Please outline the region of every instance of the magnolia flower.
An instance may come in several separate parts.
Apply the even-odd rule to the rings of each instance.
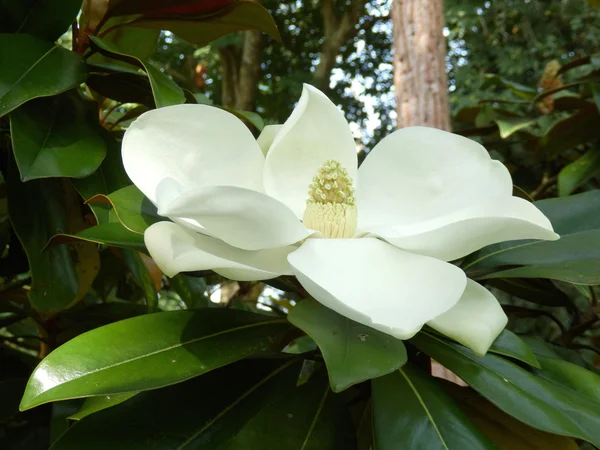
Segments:
[[[512,196],[512,182],[508,171],[500,162],[492,160],[482,145],[463,137],[432,128],[414,127],[397,130],[377,144],[358,170],[356,144],[343,114],[322,92],[306,84],[299,102],[284,125],[267,127],[256,141],[245,125],[230,113],[207,105],[181,105],[152,110],[140,116],[125,133],[121,152],[126,170],[133,182],[157,206],[159,214],[172,220],[155,223],[145,231],[145,243],[151,256],[168,277],[180,272],[211,269],[232,280],[262,280],[285,275],[295,275],[306,291],[318,301],[342,315],[400,339],[409,339],[426,324],[483,355],[508,321],[497,300],[486,288],[466,278],[464,271],[450,262],[492,243],[517,239],[557,239],[550,222],[533,204]]]

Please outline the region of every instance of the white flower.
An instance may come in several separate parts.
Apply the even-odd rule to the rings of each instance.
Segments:
[[[483,355],[508,321],[496,299],[487,289],[468,279],[460,268],[447,262],[464,256],[487,245],[513,239],[558,239],[548,219],[531,203],[512,196],[512,180],[505,166],[491,159],[484,148],[472,140],[435,129],[420,127],[403,128],[389,135],[372,150],[358,171],[354,138],[340,110],[316,88],[306,85],[298,105],[284,125],[267,127],[257,141],[243,123],[226,111],[205,105],[180,105],[149,111],[138,118],[126,132],[123,142],[123,161],[130,178],[157,207],[160,214],[173,220],[156,223],[145,231],[145,244],[157,264],[169,277],[183,271],[210,269],[234,280],[259,280],[294,274],[309,294],[321,303],[347,317],[401,339],[409,339],[426,324]]]

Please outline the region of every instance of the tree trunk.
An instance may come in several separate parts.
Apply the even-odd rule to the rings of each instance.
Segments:
[[[262,50],[262,36],[260,31],[245,31],[239,73],[239,87],[236,102],[236,108],[241,110],[252,111],[255,109],[255,100],[257,87],[260,79],[260,62]]]
[[[393,0],[391,15],[393,26],[394,50],[394,80],[398,128],[417,125],[449,130],[450,124],[446,67],[446,44],[443,32],[444,23],[443,0]]]
[[[221,103],[226,106],[240,110],[254,111],[257,87],[260,79],[260,61],[262,53],[262,34],[257,31],[244,31],[241,46],[228,46],[219,49],[220,65],[222,78],[221,97]]]
[[[336,59],[342,46],[358,32],[357,25],[359,19],[364,12],[365,5],[368,0],[352,0],[348,9],[342,14],[338,16],[335,11],[334,0],[323,0],[321,10],[323,18],[324,32],[324,38],[317,66],[313,78],[313,84],[322,91],[328,90],[331,73],[336,64]]]

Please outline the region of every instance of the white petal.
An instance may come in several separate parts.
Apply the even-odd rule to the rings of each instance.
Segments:
[[[402,249],[448,261],[463,257],[485,246],[510,240],[533,239],[554,240],[560,238],[553,230],[550,222],[536,206],[524,199],[513,197],[503,197],[428,220],[405,226],[386,227],[372,230],[372,234],[380,237]]]
[[[323,163],[328,160],[336,160],[347,170],[352,179],[356,181],[357,162],[356,145],[349,127],[341,111],[322,93],[318,89],[305,84],[298,104],[277,135],[266,157],[264,177],[264,184],[266,192],[284,203],[301,219],[306,203],[309,185]]]
[[[181,192],[195,186],[228,185],[262,191],[262,172],[264,164],[264,157],[252,134],[242,122],[229,112],[206,105],[195,105],[186,104],[157,109],[146,112],[133,122],[125,134],[122,145],[123,162],[127,173],[136,186],[155,204],[167,203]]]
[[[266,125],[257,139],[257,142],[263,153],[266,156],[277,134],[281,129],[283,125]]]
[[[223,275],[239,281],[263,280],[291,273],[286,258],[296,247],[286,247],[268,250],[250,251],[242,250],[231,246],[217,239],[191,231],[175,223],[164,221],[152,225],[145,231],[144,238],[147,249],[159,268],[169,277],[185,271],[212,270]]]
[[[512,182],[508,170],[499,161],[493,161],[483,147],[470,139],[432,128],[420,127],[411,127],[398,130],[385,138],[371,151],[361,166],[358,175],[357,204],[359,212],[359,229],[411,224],[454,212],[474,204],[512,195]]]
[[[355,321],[372,327],[400,339],[408,339],[418,332],[424,323],[445,312],[454,306],[464,291],[466,280],[464,272],[456,266],[431,258],[402,251],[378,239],[365,238],[361,239],[309,239],[297,250],[287,257],[295,275],[310,295],[327,307]]]
[[[484,287],[469,279],[464,292],[458,303],[451,309],[426,323],[431,327],[471,349],[480,356],[485,355],[491,345],[507,324],[508,319],[496,298]]]
[[[264,194],[243,188],[228,186],[210,186],[190,190],[185,192],[164,207],[159,209],[159,214],[166,217],[181,219],[186,219],[185,224],[190,222],[201,227],[202,233],[218,238],[231,245],[246,250],[255,250],[280,247],[293,244],[308,237],[312,232],[305,228],[299,219],[282,203]]]

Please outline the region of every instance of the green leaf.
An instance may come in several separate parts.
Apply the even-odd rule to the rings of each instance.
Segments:
[[[217,39],[228,34],[244,30],[257,30],[265,33],[280,43],[281,37],[274,20],[267,10],[260,4],[249,0],[241,0],[231,5],[225,12],[220,11],[213,14],[200,16],[196,18],[179,17],[173,18],[158,18],[142,17],[129,22],[129,26],[167,30],[172,32],[181,38],[199,46],[204,46]]]
[[[569,349],[550,344],[537,337],[527,337],[527,342],[541,363],[541,370],[536,373],[545,378],[559,383],[568,386],[582,394],[590,397],[600,403],[600,375],[570,361],[565,361],[564,356],[560,354]],[[578,353],[573,353],[578,357]]]
[[[474,389],[502,410],[524,423],[537,429],[551,433],[585,440],[595,445],[600,444],[600,429],[597,424],[600,413],[600,404],[587,396],[582,395],[566,386],[551,382],[538,375],[529,372],[515,364],[495,355],[488,354],[482,359],[463,346],[457,345],[422,332],[413,338],[412,342],[422,351],[455,373]]]
[[[61,0],[59,4],[54,0],[0,0],[0,33],[25,33],[34,35],[47,41],[55,41],[66,31],[76,18],[82,5],[82,0]]]
[[[90,36],[91,43],[94,49],[106,56],[125,62],[142,69],[147,73],[157,107],[161,107],[185,103],[185,96],[182,90],[166,75],[149,63],[142,60],[134,56],[126,54],[123,50],[105,40],[94,36]]]
[[[570,194],[600,172],[600,148],[594,148],[583,155],[573,162],[564,167],[559,173],[558,178],[558,190],[560,196],[565,196]]]
[[[170,15],[203,14],[208,13],[227,6],[236,0],[206,0],[199,2],[195,0],[112,0],[110,5],[109,14],[113,16],[135,14],[148,14],[165,16]]]
[[[108,223],[88,228],[76,234],[66,234],[62,233],[53,235],[47,243],[46,247],[50,248],[56,245],[81,241],[94,242],[94,243],[141,250],[145,248],[144,240],[142,235],[129,231],[119,223]]]
[[[261,116],[257,113],[249,111],[238,110],[224,106],[219,107],[233,114],[241,120],[247,122],[253,126],[259,131],[262,131],[265,125],[264,121]],[[196,95],[193,96],[196,97]]]
[[[126,265],[132,274],[134,279],[143,292],[148,312],[155,312],[158,308],[158,294],[156,290],[151,276],[138,251],[125,249],[121,249],[121,254]]]
[[[287,317],[290,322],[308,334],[317,344],[322,352],[328,371],[332,389],[337,392],[342,391],[355,384],[393,372],[406,363],[407,359],[406,350],[402,341],[366,326],[355,322],[329,309],[312,299],[305,299],[293,308]]]
[[[373,426],[375,445],[378,450],[396,450],[400,448],[413,449],[442,449],[446,450],[483,449],[494,450],[495,446],[467,417],[438,383],[431,376],[408,364],[395,372],[372,381],[373,409]]]
[[[479,279],[514,278],[540,278],[557,280],[579,285],[600,285],[600,261],[567,261],[557,263],[549,264],[529,265],[521,267],[499,271],[479,277]]]
[[[505,139],[509,137],[520,130],[521,130],[537,123],[537,118],[522,118],[520,117],[514,118],[501,118],[494,120],[498,126],[501,138]]]
[[[181,384],[154,391],[144,392],[113,408],[99,412],[77,423],[58,441],[53,450],[124,448],[129,450],[146,449],[149,442],[155,448],[210,450],[253,450],[276,449],[317,450],[354,450],[355,444],[350,417],[337,398],[330,393],[325,377],[314,376],[308,383],[296,387],[300,366],[296,359],[282,364],[278,361],[242,362],[220,369]]]
[[[102,27],[102,40],[108,44],[117,48],[123,53],[127,55],[132,56],[142,61],[148,61],[154,52],[160,35],[160,30],[136,28],[126,26],[127,23],[137,16],[122,16],[115,18],[110,18]],[[127,62],[113,59],[100,53],[95,53],[88,58],[88,63],[95,65],[102,65],[111,64],[125,68],[131,67]],[[91,34],[99,34],[97,33],[88,33]]]
[[[81,57],[69,51],[64,48],[25,34],[0,34],[0,61],[2,61],[2,72],[0,76],[0,117],[4,115],[33,98],[49,96],[64,92],[84,82],[87,76],[87,68]]]
[[[101,129],[99,134],[104,140],[107,152],[105,158],[99,168],[92,174],[86,178],[73,180],[74,185],[84,200],[88,200],[97,194],[108,194],[131,184],[131,182],[124,169],[122,161],[120,144],[105,131]],[[96,218],[97,223],[101,225],[109,223],[110,207],[105,204],[89,204]]]
[[[148,77],[141,73],[137,74],[124,72],[120,73],[114,73],[100,74],[94,73],[89,76],[86,83],[89,88],[105,97],[107,97],[122,103],[136,103],[148,106],[150,108],[155,108],[156,106],[152,92],[152,89]]]
[[[60,311],[70,305],[75,299],[79,289],[79,284],[76,268],[71,256],[70,250],[67,246],[56,247],[43,251],[45,245],[54,234],[66,230],[67,224],[65,207],[59,183],[54,179],[35,180],[24,183],[19,180],[16,167],[10,167],[8,179],[8,207],[12,225],[27,255],[31,272],[32,282],[28,296],[32,306],[42,314],[52,314]]]
[[[542,370],[535,372],[540,376],[546,379],[569,387],[582,395],[592,399],[600,404],[600,375],[593,372],[573,363],[556,358],[544,356],[538,356]]]
[[[32,100],[15,110],[10,116],[11,135],[15,157],[23,181],[39,178],[54,177],[72,177],[81,178],[92,174],[100,165],[106,154],[105,140],[99,134],[99,127],[97,119],[97,112],[87,107],[86,103],[75,94],[67,94]]]
[[[123,51],[128,55],[143,61],[149,60],[155,51],[158,40],[160,34],[160,30],[144,29],[122,26],[117,26],[103,36],[102,40],[109,43]],[[130,19],[126,17],[122,17],[115,21],[114,19],[108,20],[104,27],[104,31],[116,25],[121,21],[126,21]],[[95,56],[91,56],[90,62],[93,63],[102,61],[101,59],[98,61]]]
[[[55,350],[40,363],[31,376],[21,403],[21,409],[25,410],[44,403],[71,398],[129,393],[161,387],[180,382],[217,368],[270,349],[290,327],[285,320],[272,320],[267,317],[237,310],[219,309],[206,309],[199,311],[187,311],[165,312],[136,317],[104,326],[78,336]]]
[[[492,86],[500,86],[504,87],[508,89],[516,95],[522,98],[529,99],[533,99],[537,94],[537,90],[533,88],[516,83],[501,77],[495,74],[483,74],[484,81],[481,87],[483,89]]]
[[[517,265],[558,264],[579,261],[598,261],[600,254],[600,215],[596,213],[600,208],[600,190],[595,190],[576,195],[539,201],[534,204],[550,219],[555,231],[562,237],[556,241],[536,241],[526,240],[505,242],[488,246],[469,257],[463,268],[472,270],[507,265]]]
[[[494,287],[525,300],[541,305],[550,306],[564,306],[568,308],[572,308],[572,302],[568,296],[554,285],[550,280],[538,279],[488,279],[486,284]]]
[[[492,440],[498,449],[507,450],[579,450],[578,446],[573,439],[539,431],[522,423],[500,410],[470,388],[462,387],[447,382],[443,386],[453,397],[462,410],[467,414],[468,418]]]
[[[70,415],[67,419],[78,421],[90,415],[117,405],[137,395],[137,392],[108,396],[100,396],[87,398],[80,410],[75,413]]]
[[[516,359],[536,368],[540,368],[540,364],[531,348],[517,335],[505,328],[500,335],[495,340],[489,350],[490,352],[510,357]]]
[[[175,290],[188,309],[203,308],[210,307],[214,305],[210,300],[207,294],[207,286],[206,281],[202,278],[189,276],[184,274],[179,274],[170,279],[170,284],[172,289]]]
[[[600,127],[595,126],[600,122],[600,115],[595,104],[591,104],[586,107],[567,117],[557,120],[546,132],[542,140],[542,148],[548,155],[553,156],[560,154],[564,151],[583,144],[600,137]]]
[[[130,185],[108,195],[99,194],[89,199],[88,203],[92,204],[97,203],[107,203],[112,206],[117,217],[124,227],[135,233],[143,234],[146,229],[151,225],[159,221],[164,220],[164,218],[158,215],[156,208],[135,185]]]

